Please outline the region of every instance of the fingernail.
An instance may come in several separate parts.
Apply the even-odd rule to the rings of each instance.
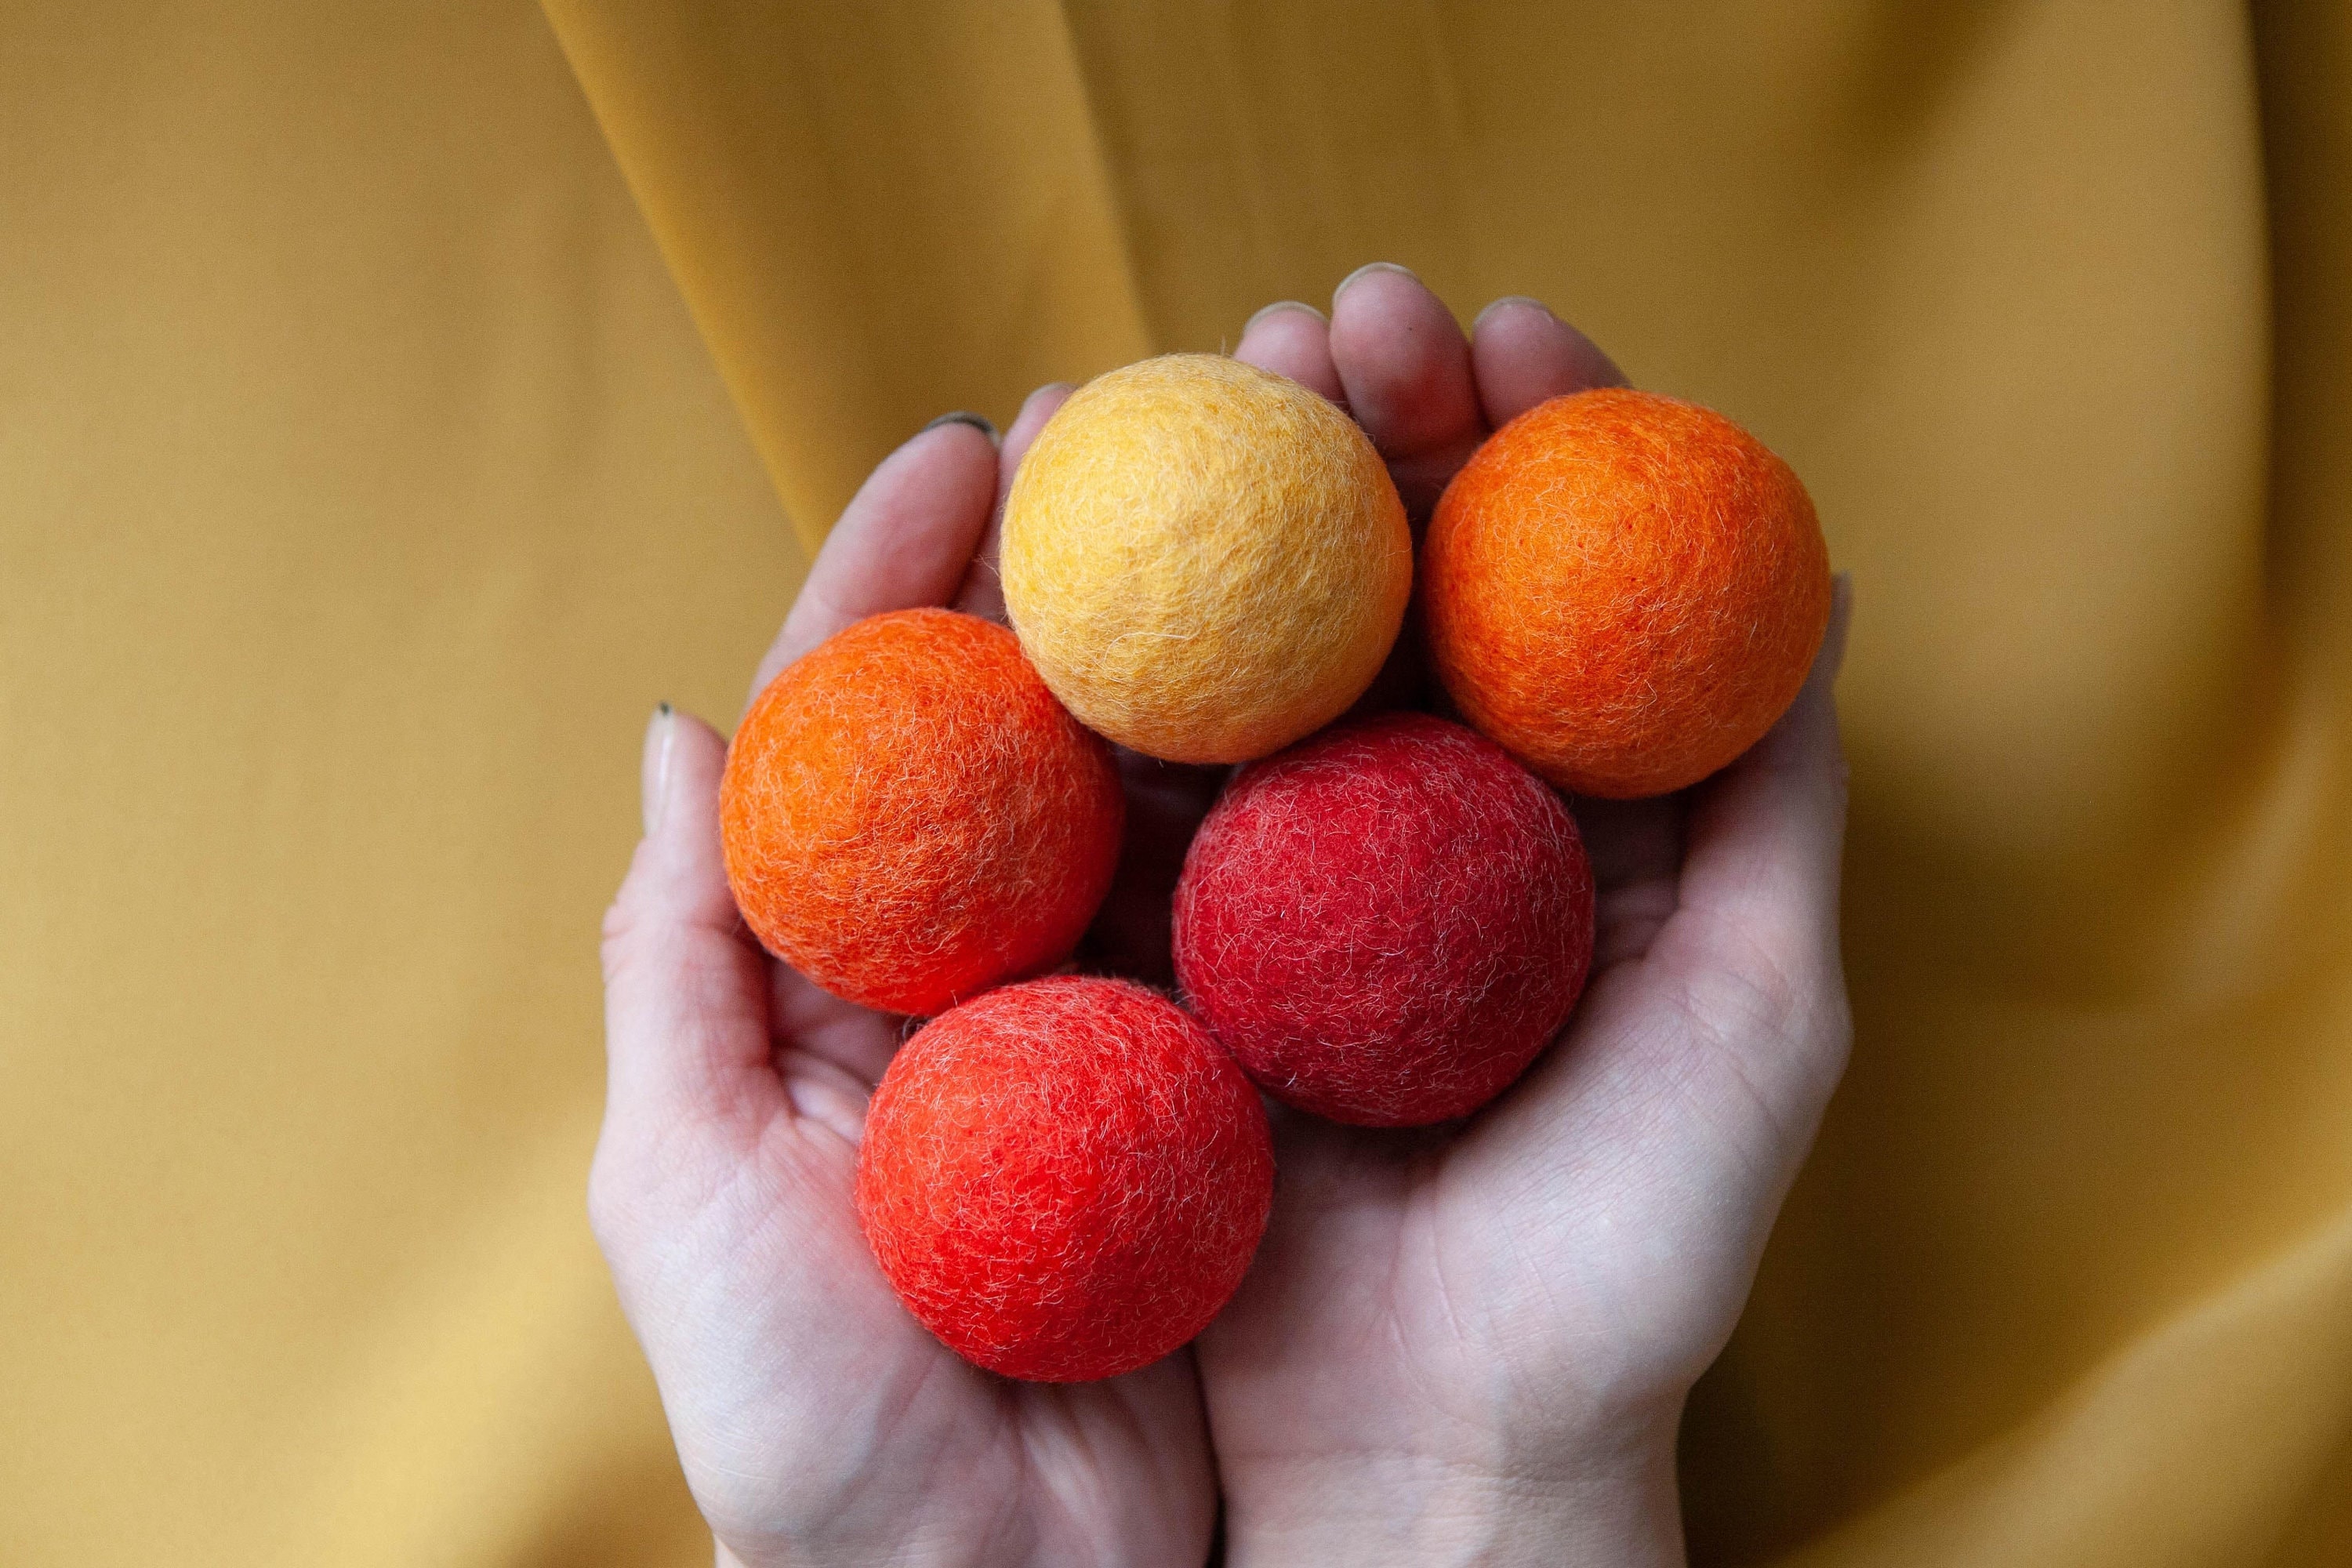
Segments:
[[[1416,274],[1402,265],[1384,261],[1377,261],[1364,265],[1348,275],[1333,291],[1333,300],[1335,308],[1341,296],[1360,279],[1373,273],[1391,273],[1419,281]]]
[[[1017,426],[1021,420],[1027,417],[1031,409],[1040,399],[1057,394],[1066,396],[1076,391],[1075,384],[1067,382],[1052,382],[1037,387],[1024,400],[1020,416],[1016,421]]]
[[[1265,306],[1254,313],[1244,325],[1244,337],[1263,321],[1279,312],[1294,311],[1310,314],[1319,321],[1328,322],[1325,313],[1309,304],[1296,300],[1280,300]]]
[[[1557,320],[1553,312],[1540,300],[1528,296],[1504,296],[1492,301],[1481,310],[1474,320],[1472,329],[1473,337],[1488,317],[1506,308],[1529,308],[1541,312],[1548,318]]]
[[[993,444],[1001,444],[1001,437],[996,426],[982,416],[967,411],[952,411],[936,417],[924,426],[918,435],[922,434],[950,424],[962,424],[978,430]]]
[[[668,786],[676,718],[672,706],[665,700],[658,704],[647,725],[641,764],[641,814],[643,833],[650,837],[661,819]]]

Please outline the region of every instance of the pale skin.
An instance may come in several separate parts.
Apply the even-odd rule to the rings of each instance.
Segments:
[[[863,1111],[904,1025],[827,997],[761,952],[737,917],[725,881],[715,818],[724,742],[698,719],[659,713],[646,734],[644,837],[605,924],[609,1099],[590,1187],[591,1217],[661,1392],[688,1482],[728,1563],[1202,1564],[1222,1503],[1230,1563],[1679,1563],[1673,1441],[1687,1392],[1729,1336],[1774,1217],[1844,1064],[1851,1033],[1838,949],[1838,879],[1846,788],[1832,692],[1850,599],[1842,585],[1822,654],[1798,703],[1748,756],[1680,796],[1631,805],[1573,801],[1600,882],[1595,973],[1569,1029],[1517,1085],[1466,1122],[1415,1132],[1360,1131],[1277,1114],[1278,1190],[1269,1230],[1242,1291],[1192,1348],[1108,1383],[1056,1386],[1013,1384],[962,1363],[898,1307],[858,1234],[851,1196]],[[1380,447],[1416,521],[1488,430],[1544,397],[1622,379],[1593,344],[1534,301],[1498,300],[1469,335],[1410,273],[1376,267],[1344,282],[1329,313],[1274,306],[1249,323],[1235,353],[1345,403]],[[855,619],[888,609],[940,603],[1000,617],[989,532],[1018,458],[1068,389],[1034,393],[1002,441],[958,421],[921,432],[880,466],[832,531],[753,686]],[[1165,980],[1166,889],[1215,775],[1127,758],[1131,805],[1127,869],[1082,957],[1089,965]]]

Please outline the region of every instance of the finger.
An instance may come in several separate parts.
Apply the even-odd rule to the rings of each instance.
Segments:
[[[1050,419],[1075,389],[1067,384],[1055,383],[1041,387],[1030,394],[1010,429],[1004,434],[999,456],[994,500],[983,541],[973,557],[955,602],[956,609],[1001,623],[1006,620],[998,566],[999,544],[1004,504],[1022,458]]]
[[[988,523],[996,493],[998,454],[993,427],[975,415],[946,415],[901,446],[877,467],[845,509],[818,554],[781,631],[759,667],[752,689],[755,697],[785,666],[856,621],[884,611],[946,604],[962,582]]]
[[[646,832],[605,922],[603,945],[608,1059],[608,1128],[701,1128],[740,1132],[782,1109],[782,1090],[771,1067],[768,997],[763,953],[738,915],[726,879],[717,813],[725,743],[706,723],[664,706],[648,727],[644,768]]]
[[[1447,481],[1487,432],[1473,377],[1470,347],[1447,308],[1410,272],[1392,264],[1376,262],[1349,276],[1335,293],[1329,333],[1330,350],[1351,412],[1387,459],[1410,515],[1424,518]]]
[[[1622,386],[1628,381],[1613,362],[1582,332],[1563,322],[1538,300],[1509,296],[1491,302],[1473,322],[1471,350],[1476,390],[1486,424],[1496,427],[1547,399],[1601,386]]]
[[[1321,311],[1298,301],[1282,301],[1264,307],[1246,322],[1233,357],[1304,384],[1334,402],[1343,402],[1346,395],[1331,354],[1329,323]]]
[[[1833,696],[1852,609],[1851,580],[1842,575],[1835,581],[1828,628],[1805,686],[1788,711],[1755,747],[1693,794],[1678,914],[1696,911],[1715,930],[1736,934],[1743,948],[1787,979],[1810,977],[1825,963],[1834,965],[1837,947],[1840,871],[1846,811],[1846,773]]]

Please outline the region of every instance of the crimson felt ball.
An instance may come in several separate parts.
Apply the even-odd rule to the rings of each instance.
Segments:
[[[1175,965],[1185,999],[1252,1078],[1277,1100],[1336,1121],[1367,1126],[1418,1126],[1469,1114],[1516,1079],[1565,1022],[1582,989],[1593,951],[1593,882],[1576,825],[1557,795],[1491,742],[1463,727],[1421,714],[1389,714],[1339,726],[1240,772],[1195,837],[1175,895]]]
[[[1274,1169],[1266,1116],[1249,1081],[1196,1021],[1156,994],[1124,981],[1060,976],[990,991],[934,1018],[898,1050],[872,1099],[861,1147],[856,1193],[860,1222],[885,1275],[913,1315],[949,1346],[982,1368],[1035,1382],[1103,1379],[1152,1363],[1194,1337],[1238,1287],[1267,1222]]]

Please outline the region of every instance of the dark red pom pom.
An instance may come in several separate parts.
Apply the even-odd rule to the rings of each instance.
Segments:
[[[1194,1337],[1236,1289],[1260,1239],[1271,1203],[1274,1159],[1264,1110],[1246,1079],[1197,1022],[1162,997],[1127,982],[1063,976],[990,991],[940,1016],[908,1039],[892,1062],[870,1102],[856,1184],[860,1221],[885,1274],[914,1316],[966,1359],[1009,1376],[1055,1383],[1103,1378],[1151,1363]]]
[[[1389,714],[1337,727],[1240,772],[1198,832],[1176,893],[1175,964],[1185,998],[1252,1078],[1278,1100],[1337,1121],[1376,1127],[1422,1125],[1468,1114],[1516,1079],[1568,1018],[1588,975],[1593,943],[1593,888],[1588,859],[1571,816],[1550,789],[1482,735],[1423,714]]]

